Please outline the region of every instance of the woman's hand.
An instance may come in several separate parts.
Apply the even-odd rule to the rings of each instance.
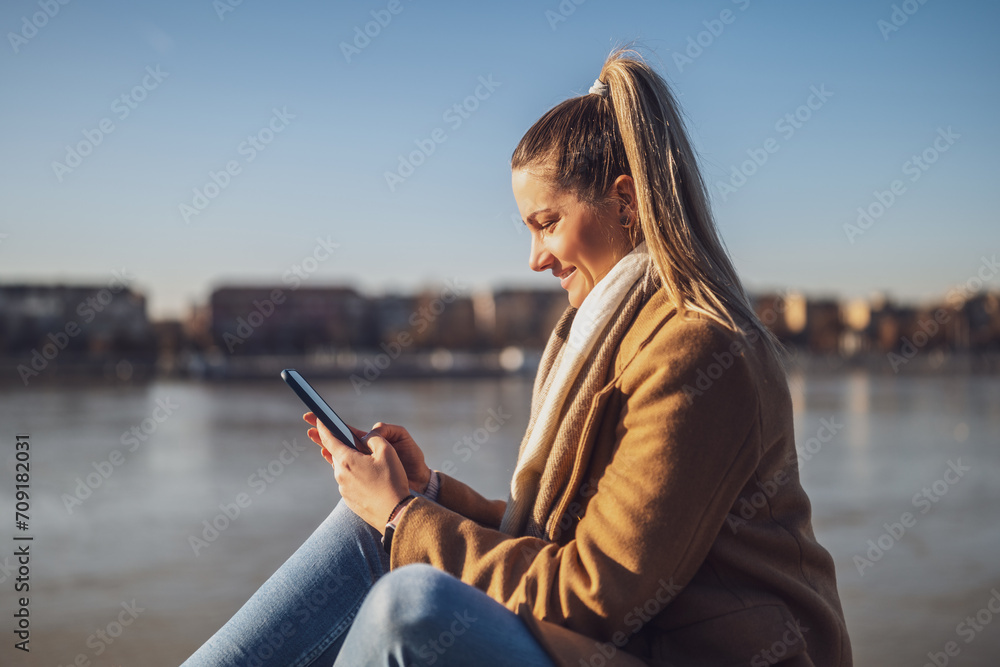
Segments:
[[[430,479],[431,470],[426,464],[422,451],[404,427],[396,425],[377,422],[370,433],[378,435],[388,441],[395,450],[405,470],[410,489],[419,493],[425,492]]]
[[[348,507],[367,523],[382,532],[393,508],[409,494],[407,475],[394,447],[381,435],[373,433],[365,441],[372,454],[364,454],[342,443],[310,411],[303,418],[314,427],[306,431],[309,438],[323,447],[323,457],[334,466],[334,474],[341,495]]]
[[[431,470],[426,464],[422,451],[404,427],[396,425],[377,422],[371,431],[366,433],[352,426],[347,425],[355,435],[363,441],[371,434],[378,435],[387,440],[395,450],[405,470],[410,489],[421,494],[425,492],[430,479]],[[316,426],[316,417],[309,411],[302,417],[311,425]],[[314,440],[321,448],[324,458],[332,464],[332,459],[320,441]]]

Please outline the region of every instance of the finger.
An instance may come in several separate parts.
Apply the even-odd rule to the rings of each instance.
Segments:
[[[401,426],[393,424],[389,424],[382,422],[377,422],[373,427],[371,432],[377,434],[390,441],[390,442],[398,439],[408,437],[409,435],[405,428]]]
[[[367,432],[347,424],[348,427],[359,442],[358,451],[359,451],[365,454],[370,454],[371,452],[370,448],[366,445],[366,440],[371,432]]]
[[[334,461],[332,455],[325,449],[321,449],[321,452],[323,457],[329,464],[333,465]]]
[[[344,458],[357,453],[355,449],[343,443],[331,433],[327,427],[320,421],[318,421],[316,427],[324,447],[333,457],[337,465],[341,464]]]
[[[374,454],[385,449],[387,447],[391,448],[390,443],[385,438],[373,433],[367,438],[366,443]]]
[[[312,412],[308,412],[303,415],[303,419],[312,426],[318,426],[319,421],[316,415]],[[353,434],[357,436],[360,441],[364,442],[364,438],[368,433],[350,425],[346,424]],[[317,438],[313,440],[318,444],[323,445],[317,434]]]
[[[372,456],[377,459],[386,460],[392,458],[398,459],[398,455],[389,441],[376,434],[372,434],[366,442],[372,451]]]

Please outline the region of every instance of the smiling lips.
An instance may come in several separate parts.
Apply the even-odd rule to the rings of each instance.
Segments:
[[[565,272],[560,276],[560,284],[564,289],[568,289],[567,284],[568,282],[576,272],[576,267],[574,267]]]

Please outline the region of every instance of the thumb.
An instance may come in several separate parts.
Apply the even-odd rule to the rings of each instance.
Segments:
[[[382,436],[370,432],[366,437],[362,438],[363,442],[368,446],[371,451],[372,455],[376,456],[383,459],[386,449],[392,449],[391,444]]]
[[[369,448],[374,459],[386,462],[392,469],[401,466],[399,457],[395,449],[389,441],[382,436],[373,434],[368,437],[366,443]]]

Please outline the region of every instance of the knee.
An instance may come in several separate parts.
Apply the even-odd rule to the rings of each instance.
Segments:
[[[368,594],[357,616],[363,627],[379,627],[391,637],[404,643],[427,641],[427,637],[436,635],[442,626],[453,620],[452,615],[453,610],[448,603],[449,593],[456,586],[465,585],[451,576],[427,564],[410,564],[392,571],[379,579]]]

